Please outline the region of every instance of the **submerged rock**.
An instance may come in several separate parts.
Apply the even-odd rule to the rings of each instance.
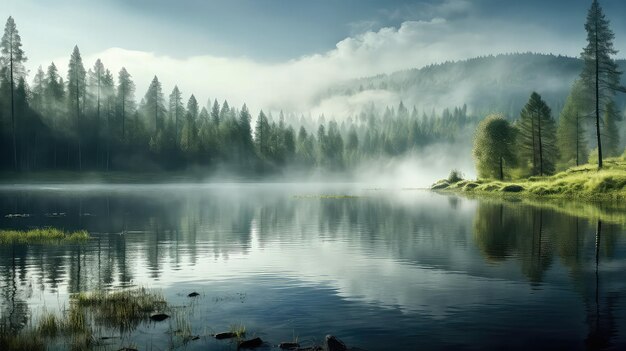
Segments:
[[[334,336],[330,335],[326,335],[326,349],[329,351],[347,351],[348,349],[346,345],[340,340]]]
[[[151,316],[150,315],[150,319],[154,321],[162,321],[170,317],[169,315],[165,314],[155,314]]]
[[[263,345],[263,342],[261,338],[258,337],[256,338],[242,341],[237,348],[242,349],[251,349],[259,347]]]
[[[300,346],[299,343],[293,342],[283,342],[279,344],[279,348],[285,350],[294,350],[299,349]]]
[[[223,333],[218,333],[214,335],[215,339],[221,340],[222,339],[226,339],[235,338],[237,335],[235,333],[231,332],[221,332]]]
[[[199,293],[194,291],[194,292],[188,294],[188,297],[195,297],[200,295]]]

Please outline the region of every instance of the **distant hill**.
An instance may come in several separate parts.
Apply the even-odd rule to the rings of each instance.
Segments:
[[[423,111],[440,110],[447,107],[468,105],[470,111],[476,114],[485,114],[491,112],[501,112],[513,116],[517,116],[533,90],[540,93],[557,114],[560,111],[574,80],[578,78],[584,63],[579,59],[570,57],[540,54],[525,53],[480,57],[467,60],[433,65],[422,68],[402,71],[387,75],[383,75],[353,80],[339,84],[318,96],[318,102],[333,98],[343,97],[348,98],[360,95],[370,96],[374,93],[385,94],[391,105],[402,99],[406,105],[415,105]],[[618,99],[619,106],[623,108],[626,99],[622,94]],[[622,71],[626,71],[626,60],[618,61]]]

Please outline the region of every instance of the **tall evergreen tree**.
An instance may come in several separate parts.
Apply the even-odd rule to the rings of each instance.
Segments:
[[[164,98],[162,90],[162,86],[156,75],[155,75],[150,85],[149,86],[144,98],[147,117],[154,118],[155,135],[163,127],[163,123],[166,111]]]
[[[251,116],[246,104],[244,104],[239,114],[239,132],[241,147],[241,157],[243,158],[242,162],[247,162],[253,152],[254,148],[252,137]]]
[[[43,110],[45,95],[45,86],[46,88],[45,74],[42,67],[40,65],[34,78],[32,87],[31,92],[31,106],[39,113],[43,114]]]
[[[557,132],[557,140],[561,159],[566,165],[572,161],[577,166],[586,162],[588,157],[588,149],[586,137],[586,112],[588,103],[586,99],[587,95],[584,90],[584,86],[581,81],[576,81],[573,86],[562,111],[559,120]]]
[[[78,150],[78,167],[80,171],[82,168],[82,120],[81,116],[83,110],[82,108],[85,102],[86,77],[86,73],[78,47],[75,46],[69,61],[68,72],[68,110],[73,114],[75,122],[75,135],[77,140]]]
[[[518,126],[519,132],[520,157],[526,164],[530,164],[532,174],[537,175],[551,174],[555,171],[556,161],[558,157],[558,150],[556,146],[556,129],[555,122],[551,115],[551,110],[543,100],[539,94],[533,92],[528,102],[522,110]]]
[[[21,38],[17,29],[14,19],[10,16],[7,20],[5,27],[4,33],[0,42],[0,64],[2,67],[2,76],[8,83],[10,87],[11,122],[13,158],[14,168],[18,171],[18,154],[16,136],[16,109],[15,102],[16,98],[15,94],[16,84],[20,78],[23,78],[26,74],[23,64],[27,59],[22,48]]]
[[[106,71],[103,64],[100,59],[97,59],[92,70],[89,71],[89,86],[92,94],[95,98],[95,108],[96,128],[100,129],[99,128],[101,116],[101,112],[103,93],[103,82],[104,76]]]
[[[594,103],[594,111],[597,147],[598,151],[598,167],[602,169],[603,163],[603,151],[601,125],[601,110],[611,102],[617,90],[624,90],[619,85],[621,73],[612,57],[617,54],[618,51],[614,49],[613,42],[615,36],[613,32],[610,28],[610,22],[606,18],[598,0],[594,0],[589,10],[585,27],[587,34],[587,40],[588,44],[584,49],[582,53],[582,58],[585,64],[581,77],[591,95],[592,100]]]
[[[215,100],[211,110],[210,114],[212,122],[216,128],[219,126],[220,122],[220,106],[216,98]]]
[[[270,149],[270,127],[269,122],[266,116],[262,110],[260,112],[255,125],[255,137],[254,141],[256,149],[260,159],[266,159],[269,157]]]
[[[171,93],[169,97],[169,109],[170,119],[174,121],[175,129],[175,133],[177,142],[178,144],[180,129],[180,121],[184,115],[184,107],[182,101],[182,94],[177,86],[175,86]]]
[[[119,114],[121,121],[121,132],[122,140],[125,140],[126,136],[126,121],[127,117],[133,115],[135,106],[135,99],[134,95],[135,91],[135,85],[131,78],[131,76],[123,66],[118,75],[117,98],[117,102],[119,110]]]

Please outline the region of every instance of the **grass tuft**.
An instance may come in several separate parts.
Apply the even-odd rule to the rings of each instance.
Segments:
[[[39,228],[26,231],[12,230],[0,230],[0,244],[46,244],[64,242],[82,242],[91,238],[87,231],[81,230],[83,231],[68,232],[54,228]]]

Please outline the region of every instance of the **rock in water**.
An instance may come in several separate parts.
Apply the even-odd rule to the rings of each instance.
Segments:
[[[347,351],[348,349],[346,345],[340,340],[334,336],[330,335],[326,335],[326,349],[329,351]]]
[[[299,348],[300,346],[298,343],[294,342],[283,342],[279,344],[279,348],[281,349],[288,350],[294,350]]]
[[[221,332],[223,333],[218,333],[214,335],[215,338],[219,340],[223,339],[227,339],[234,338],[237,336],[235,333],[231,332]]]
[[[155,314],[151,316],[150,319],[154,321],[162,321],[170,317],[169,315],[165,314]]]
[[[242,349],[251,349],[259,347],[263,345],[263,342],[261,338],[258,337],[256,338],[242,341],[237,348]]]
[[[193,293],[188,294],[188,297],[195,297],[200,295],[200,294],[196,292],[191,292]]]

